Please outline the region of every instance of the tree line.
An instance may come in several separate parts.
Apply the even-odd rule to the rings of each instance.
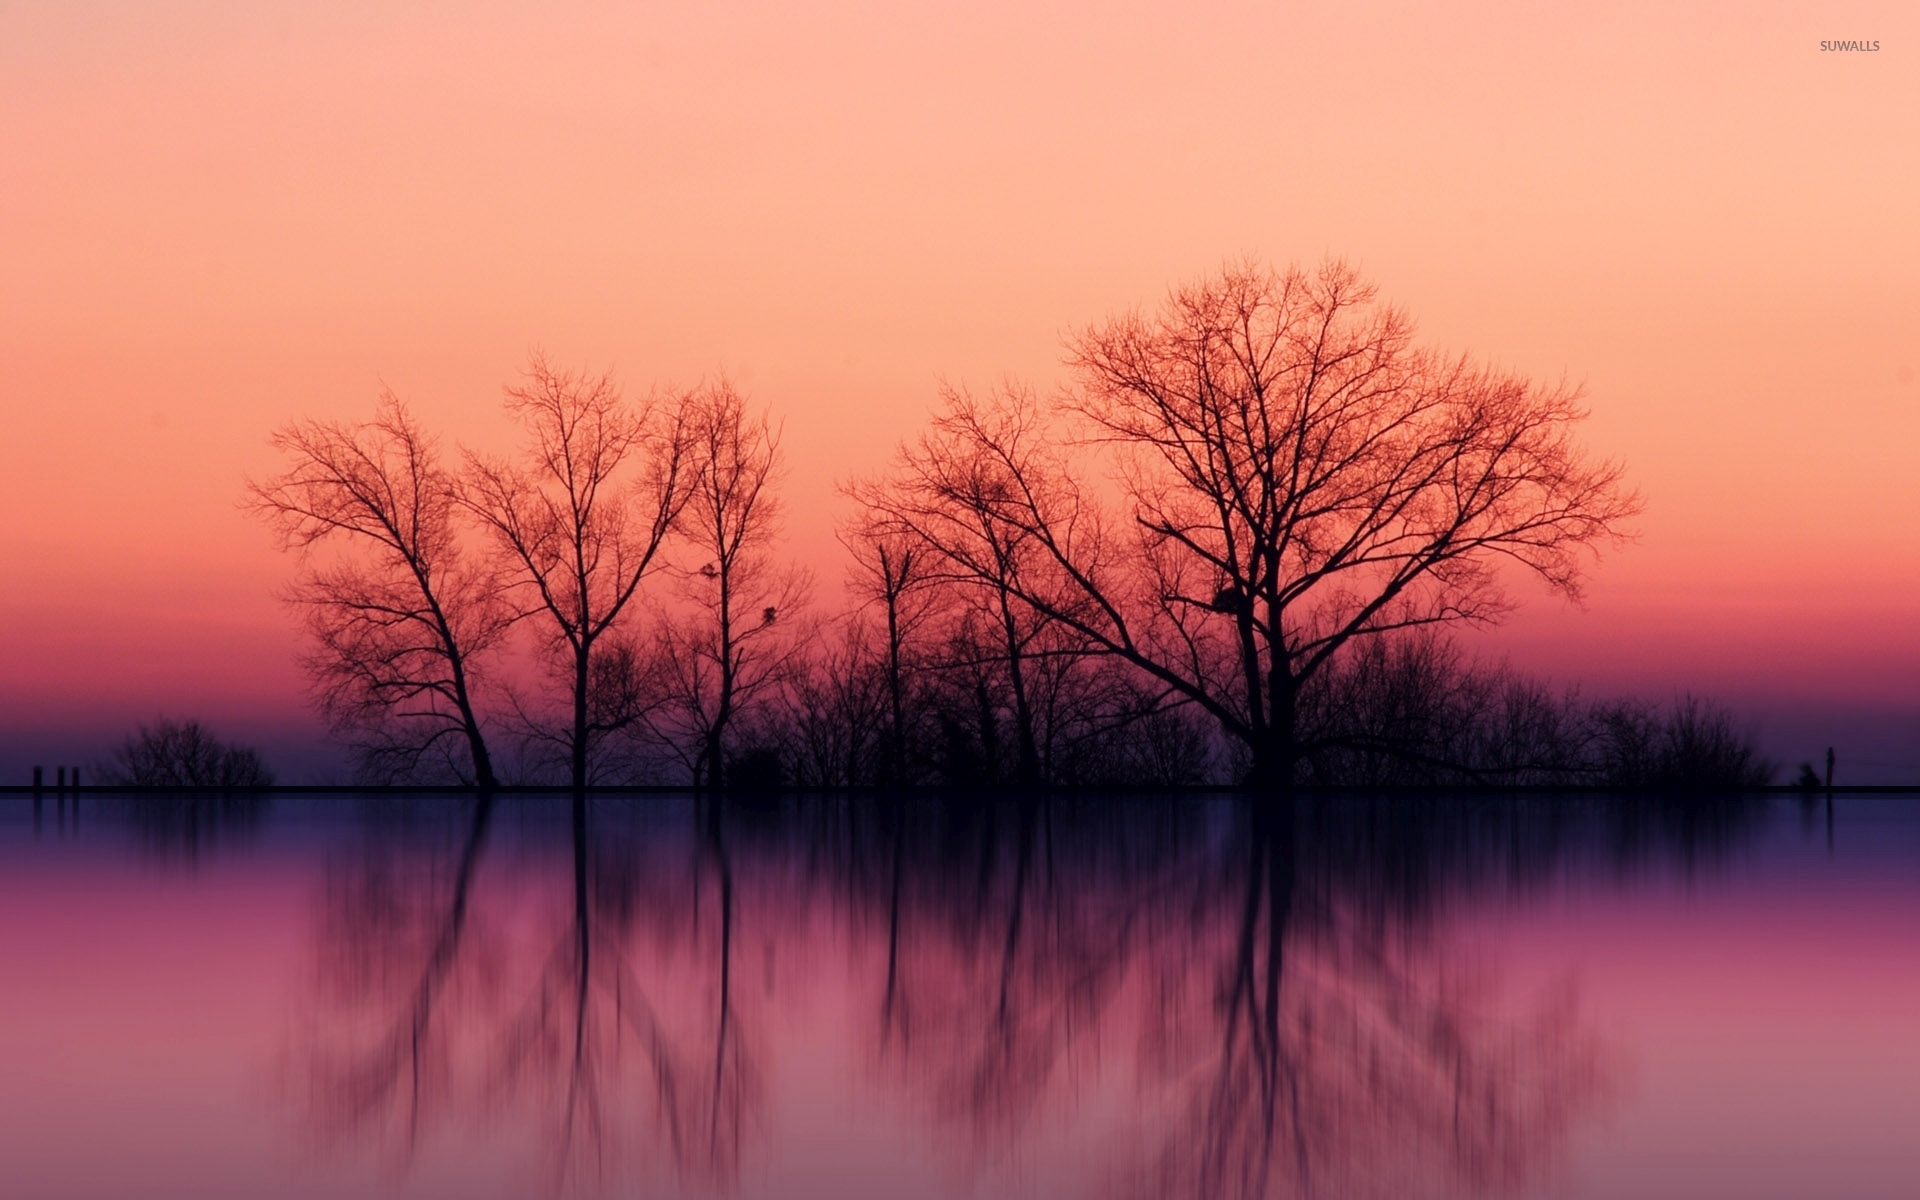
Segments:
[[[1087,326],[1067,339],[1068,383],[1052,396],[1014,382],[985,393],[945,388],[925,430],[878,472],[845,481],[846,611],[814,605],[812,573],[781,558],[780,427],[725,380],[630,398],[609,375],[570,371],[537,356],[504,401],[522,442],[511,458],[450,449],[390,393],[365,422],[300,420],[273,435],[285,470],[250,486],[248,504],[303,561],[288,595],[307,623],[306,667],[317,706],[370,781],[454,779],[486,787],[508,780],[725,786],[1123,785],[1462,782],[1752,783],[1765,769],[1724,712],[1702,702],[1597,704],[1467,660],[1448,638],[1451,627],[1494,622],[1511,607],[1505,579],[1522,574],[1577,598],[1585,565],[1639,510],[1618,464],[1591,458],[1576,443],[1580,394],[1417,344],[1410,319],[1342,263],[1309,269],[1237,264],[1174,291],[1160,307]]]

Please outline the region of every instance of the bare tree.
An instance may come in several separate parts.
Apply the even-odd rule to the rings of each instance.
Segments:
[[[271,785],[273,778],[260,754],[252,748],[223,742],[197,720],[178,722],[162,717],[151,726],[144,724],[118,748],[102,774],[106,784],[146,787],[262,788]]]
[[[792,782],[805,788],[858,786],[893,780],[894,746],[890,735],[888,694],[884,656],[873,649],[869,625],[856,617],[833,622],[808,639],[805,661],[796,665],[790,685],[784,689],[780,725]]]
[[[1127,669],[1082,632],[1079,623],[1061,617],[1087,607],[1030,523],[1008,518],[1003,508],[1026,488],[1037,506],[1080,506],[1068,516],[1080,545],[1097,548],[1102,538],[1099,515],[1083,504],[1067,481],[1074,467],[1050,451],[1044,414],[1032,393],[1012,387],[988,402],[952,388],[929,433],[903,451],[891,478],[853,485],[848,491],[862,504],[869,542],[884,536],[902,561],[913,554],[914,587],[939,599],[920,606],[944,617],[944,652],[927,665],[941,677],[946,724],[951,732],[956,715],[970,707],[984,765],[991,775],[1001,723],[1011,732],[1011,780],[1024,784],[1093,781],[1092,757],[1111,758],[1113,734],[1166,706],[1172,691]],[[996,446],[1021,464],[1017,475]]]
[[[1077,601],[1059,588],[1055,563],[1028,514],[1019,510],[1023,490],[1038,490],[1065,476],[1065,466],[1029,450],[1042,435],[1040,409],[1030,393],[1009,387],[994,404],[983,405],[963,391],[948,390],[945,409],[917,444],[903,448],[894,477],[851,489],[878,531],[936,561],[921,569],[930,582],[959,590],[958,600],[978,614],[954,646],[971,645],[974,651],[962,657],[994,661],[1003,672],[1015,743],[1015,780],[1028,786],[1042,780],[1037,674],[1040,656],[1085,654],[1084,638],[1059,636],[1076,628],[1056,615],[1074,608]],[[1053,608],[1035,605],[1034,596],[1049,595]]]
[[[683,591],[689,610],[662,628],[661,657],[669,691],[667,714],[656,726],[689,762],[696,786],[720,786],[725,780],[729,734],[741,711],[776,684],[799,642],[787,632],[795,626],[809,591],[807,577],[774,561],[768,549],[779,529],[780,505],[772,487],[779,474],[778,435],[764,414],[750,414],[743,398],[724,380],[701,391],[690,406],[688,437],[695,468],[682,526],[688,550],[700,566],[683,572]]]
[[[1595,704],[1584,714],[1591,733],[1592,774],[1615,788],[1712,792],[1736,792],[1769,785],[1778,769],[1761,755],[1750,731],[1741,730],[1730,711],[1710,700],[1687,694],[1675,698],[1665,710],[1644,701],[1620,700]]]
[[[883,615],[885,634],[882,663],[887,705],[887,729],[882,767],[884,783],[897,786],[907,782],[911,720],[909,716],[909,674],[915,665],[914,642],[938,608],[938,593],[930,574],[935,555],[915,540],[872,520],[863,520],[841,532],[840,539],[853,556],[854,568],[849,577],[850,592],[865,605],[878,605]],[[857,500],[861,490],[857,487],[849,490]]]
[[[361,553],[305,570],[289,594],[304,611],[316,647],[305,659],[319,705],[335,729],[353,740],[369,773],[384,779],[412,774],[426,761],[437,761],[482,787],[494,786],[495,775],[475,694],[476,665],[499,643],[512,618],[491,569],[461,546],[452,476],[440,464],[438,447],[390,392],[381,398],[373,420],[359,424],[301,420],[276,433],[271,443],[293,461],[282,475],[250,486],[247,507],[274,528],[284,547],[306,556],[322,543],[340,543]]]
[[[610,375],[587,376],[558,369],[536,354],[523,384],[506,390],[507,409],[525,428],[530,443],[520,464],[469,454],[460,499],[492,533],[507,578],[545,629],[570,710],[556,737],[566,754],[571,784],[578,789],[588,784],[592,747],[606,734],[632,720],[630,709],[596,705],[595,698],[631,695],[630,679],[610,678],[606,667],[596,674],[600,651],[633,605],[642,583],[660,563],[658,553],[693,489],[684,396],[666,396],[636,407],[625,400]]]
[[[1337,261],[1313,271],[1238,266],[1175,292],[1158,315],[1116,318],[1073,337],[1068,356],[1078,380],[1060,405],[1065,430],[1018,388],[985,403],[954,396],[936,425],[939,440],[904,455],[904,489],[889,511],[956,566],[1133,665],[1210,714],[1247,753],[1250,782],[1285,785],[1307,751],[1295,725],[1299,691],[1356,640],[1438,623],[1497,620],[1508,608],[1498,568],[1513,564],[1561,593],[1577,597],[1584,552],[1615,537],[1637,507],[1615,464],[1587,460],[1571,436],[1583,414],[1576,389],[1546,386],[1415,346],[1410,320]],[[1109,535],[1088,485],[1090,462],[1069,462],[1057,449],[1067,431],[1080,451],[1103,455],[1133,536]],[[993,557],[956,552],[948,528],[1000,528],[1046,566],[1006,572]]]

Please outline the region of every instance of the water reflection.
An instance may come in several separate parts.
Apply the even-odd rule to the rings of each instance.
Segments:
[[[401,1171],[439,1138],[482,1126],[522,1140],[550,1189],[634,1187],[730,1194],[770,1139],[769,1080],[795,1058],[794,1023],[836,996],[857,1024],[853,1050],[834,1070],[913,1119],[964,1180],[1018,1155],[1054,1156],[1089,1197],[1349,1196],[1516,1192],[1552,1168],[1570,1134],[1609,1104],[1619,1067],[1568,989],[1519,1005],[1449,937],[1447,911],[1466,896],[1536,890],[1570,869],[1619,874],[1673,861],[1694,872],[1723,863],[1762,826],[1765,804],[1735,799],[1688,804],[1470,797],[1413,800],[1301,799],[1286,807],[1234,801],[912,797],[729,802],[472,800],[375,822],[329,865],[316,928],[316,982],[295,1048],[301,1112],[320,1142],[349,1153],[375,1151]]]
[[[241,791],[173,792],[157,791],[110,795],[101,802],[106,817],[118,817],[133,834],[145,855],[164,866],[195,867],[207,856],[226,849],[241,848],[257,839],[273,805],[268,793]],[[76,798],[72,805],[74,826],[78,827],[79,804]]]
[[[1501,1018],[1479,981],[1449,965],[1404,905],[1388,908],[1330,887],[1328,875],[1301,871],[1301,846],[1290,814],[1261,812],[1250,821],[1238,874],[1224,871],[1198,936],[1168,939],[1168,951],[1152,956],[1158,977],[1150,1037],[1157,1048],[1153,1069],[1167,1130],[1127,1191],[1144,1196],[1408,1195],[1437,1190],[1483,1195],[1515,1189],[1538,1173],[1577,1119],[1594,1110],[1608,1083],[1600,1046],[1582,1027],[1570,995],[1515,1022]]]
[[[703,836],[648,843],[597,822],[583,803],[573,813],[566,887],[554,888],[544,855],[502,864],[491,880],[483,864],[499,802],[476,799],[460,824],[436,837],[398,842],[387,829],[330,868],[319,935],[319,987],[305,1053],[308,1115],[325,1143],[378,1145],[402,1167],[443,1127],[483,1117],[532,1132],[552,1186],[655,1175],[723,1191],[732,1182],[758,1095],[752,1031],[734,991],[735,885],[724,823],[705,823]]]

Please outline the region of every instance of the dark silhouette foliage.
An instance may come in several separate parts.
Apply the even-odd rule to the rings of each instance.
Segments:
[[[1597,744],[1594,761],[1602,783],[1622,789],[1686,791],[1736,790],[1770,784],[1776,769],[1759,755],[1750,738],[1743,734],[1725,709],[1692,695],[1684,695],[1663,710],[1641,701],[1625,700],[1595,706],[1590,716]]]
[[[1073,384],[1053,406],[1016,384],[984,398],[953,388],[927,435],[903,448],[892,475],[859,494],[878,526],[926,546],[1004,628],[1009,671],[1041,633],[1070,652],[1119,658],[1167,694],[1208,712],[1240,754],[1243,778],[1262,786],[1286,786],[1320,745],[1302,734],[1302,695],[1364,641],[1439,625],[1496,621],[1510,606],[1503,573],[1517,569],[1565,595],[1578,595],[1585,559],[1638,510],[1616,464],[1589,459],[1572,436],[1584,414],[1576,388],[1547,385],[1416,345],[1411,321],[1342,263],[1311,270],[1234,266],[1174,292],[1157,312],[1114,319],[1079,333],[1068,345]],[[1025,684],[1015,676],[1022,775],[1033,775]]]
[[[336,734],[353,747],[363,777],[374,782],[449,778],[490,788],[497,782],[479,700],[484,662],[496,652],[514,618],[496,569],[468,545],[453,473],[442,464],[439,445],[396,396],[387,394],[367,423],[300,421],[277,432],[271,442],[289,460],[283,474],[251,485],[246,507],[275,530],[284,548],[300,554],[304,570],[285,597],[303,611],[311,646],[304,659],[316,705]],[[321,546],[338,546],[344,553],[325,561],[313,561]]]
[[[458,502],[486,532],[497,577],[538,632],[538,657],[550,684],[550,707],[543,712],[518,706],[531,742],[554,752],[575,788],[593,781],[597,749],[639,716],[630,708],[603,703],[623,690],[600,663],[606,654],[623,654],[643,583],[662,566],[661,551],[690,496],[697,469],[690,459],[688,420],[692,398],[686,394],[629,402],[611,375],[569,372],[535,355],[522,384],[506,390],[506,408],[523,430],[525,449],[516,460],[467,453],[455,490]]]
[[[358,553],[308,570],[295,590],[317,646],[307,661],[321,708],[378,777],[493,780],[488,731],[519,732],[518,781],[690,784],[701,789],[978,787],[1035,788],[1586,785],[1635,790],[1737,790],[1767,783],[1773,772],[1729,713],[1706,700],[1596,700],[1464,655],[1449,631],[1504,616],[1515,577],[1576,597],[1587,562],[1639,508],[1617,465],[1586,456],[1574,436],[1584,415],[1577,388],[1541,383],[1417,345],[1411,320],[1342,263],[1307,270],[1235,265],[1173,292],[1157,311],[1107,320],[1069,339],[1070,384],[1052,401],[1016,383],[985,397],[949,387],[928,426],[882,475],[848,483],[846,610],[815,614],[810,575],[781,557],[779,424],[724,381],[629,401],[611,376],[563,371],[538,356],[505,401],[524,438],[517,457],[463,454],[444,467],[435,440],[390,396],[370,424],[296,423],[274,439],[294,462],[251,500],[294,551],[340,540]]]
[[[1308,781],[1342,785],[1456,785],[1603,786],[1622,790],[1731,791],[1768,785],[1775,772],[1730,712],[1709,700],[1685,694],[1665,708],[1636,698],[1589,701],[1575,691],[1558,692],[1505,666],[1473,664],[1451,642],[1428,631],[1366,643],[1304,697],[1303,723],[1321,749],[1308,758]]]
[[[272,785],[273,777],[256,749],[224,743],[197,720],[178,722],[162,717],[151,726],[143,724],[115,751],[104,772],[105,782],[114,785],[138,787],[260,788]]]

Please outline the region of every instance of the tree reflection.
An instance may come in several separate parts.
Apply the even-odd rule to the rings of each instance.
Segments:
[[[941,1123],[961,1130],[970,1156],[1003,1156],[1032,1130],[1104,1087],[1124,1090],[1130,1106],[1105,1135],[1088,1182],[1101,1194],[1124,1196],[1398,1195],[1438,1188],[1484,1194],[1519,1186],[1547,1168],[1573,1124],[1604,1101],[1610,1078],[1602,1048],[1583,1028],[1570,994],[1557,995],[1517,1019],[1501,1009],[1497,991],[1452,962],[1433,932],[1437,907],[1466,874],[1486,866],[1482,837],[1461,837],[1460,821],[1418,820],[1386,840],[1355,814],[1268,804],[1185,811],[1108,809],[1091,825],[1085,815],[1018,806],[1007,835],[982,834],[971,879],[951,837],[913,876],[927,887],[911,914],[904,958],[889,951],[884,1013],[910,1003],[927,1034],[901,1038],[882,1071]]]
[[[117,812],[131,830],[146,855],[163,864],[196,867],[204,857],[222,849],[247,843],[256,838],[272,804],[267,794],[259,791],[213,790],[201,792],[131,792],[107,800],[107,813]]]
[[[774,1019],[844,1010],[856,1032],[844,1070],[883,1105],[921,1121],[967,1177],[1038,1152],[1094,1197],[1493,1195],[1527,1187],[1552,1168],[1571,1131],[1606,1102],[1616,1073],[1569,990],[1520,1006],[1459,942],[1463,901],[1509,904],[1574,873],[1710,869],[1748,841],[1767,810],[1737,801],[1664,812],[1633,801],[1496,798],[1147,801],[1017,795],[766,800],[571,800],[561,821],[549,801],[473,800],[438,828],[378,831],[330,871],[320,926],[319,984],[300,1062],[314,1130],[331,1146],[383,1148],[403,1168],[433,1140],[484,1127],[533,1144],[527,1155],[551,1188],[639,1187],[669,1194],[734,1192],[773,1122],[768,1075],[805,1058],[801,1039],[839,1035],[832,1020],[775,1036]],[[763,986],[742,987],[745,946],[763,949]]]
[[[1435,953],[1419,927],[1404,921],[1383,921],[1301,870],[1294,812],[1263,808],[1248,821],[1245,858],[1237,888],[1224,880],[1213,920],[1195,936],[1166,940],[1170,952],[1157,953],[1147,1040],[1158,1049],[1141,1082],[1165,1134],[1113,1188],[1117,1194],[1224,1197],[1409,1195],[1436,1191],[1488,1196],[1517,1188],[1541,1174],[1576,1119],[1595,1108],[1608,1082],[1600,1045],[1582,1029],[1570,996],[1558,997],[1519,1022],[1502,1017],[1490,992]]]
[[[465,953],[474,875],[493,815],[494,801],[484,794],[474,804],[454,870],[443,886],[437,862],[428,854],[402,854],[373,841],[355,861],[330,872],[320,943],[320,993],[340,1029],[337,1040],[316,1044],[312,1079],[314,1114],[324,1136],[366,1135],[396,1144],[403,1157],[410,1156],[447,1092],[459,1030],[448,1030],[448,997]]]
[[[1125,977],[1133,921],[1129,908],[1150,900],[1093,887],[1062,858],[1092,849],[1081,843],[1060,847],[1052,808],[1029,797],[1006,806],[988,805],[970,822],[953,812],[921,861],[908,866],[896,859],[889,909],[888,999],[882,1011],[911,1011],[913,1023],[881,1033],[895,1042],[886,1058],[887,1070],[924,1095],[939,1120],[959,1123],[970,1133],[971,1151],[992,1157],[1048,1103],[1064,1101],[1058,1076],[1067,1062],[1088,1053],[1116,987]],[[900,895],[902,876],[919,882],[913,897]],[[903,835],[893,850],[899,856],[909,843]]]
[[[719,824],[679,869],[665,856],[644,854],[619,834],[596,831],[593,805],[580,795],[571,804],[570,874],[560,903],[536,871],[503,878],[491,905],[476,904],[481,856],[496,801],[477,800],[453,866],[419,846],[403,854],[373,843],[330,880],[321,935],[320,1000],[305,1061],[314,1129],[329,1145],[386,1145],[403,1170],[438,1128],[501,1118],[536,1138],[550,1186],[593,1185],[631,1176],[649,1176],[725,1191],[737,1175],[744,1129],[759,1102],[758,1077],[731,985],[736,905],[729,851]]]

